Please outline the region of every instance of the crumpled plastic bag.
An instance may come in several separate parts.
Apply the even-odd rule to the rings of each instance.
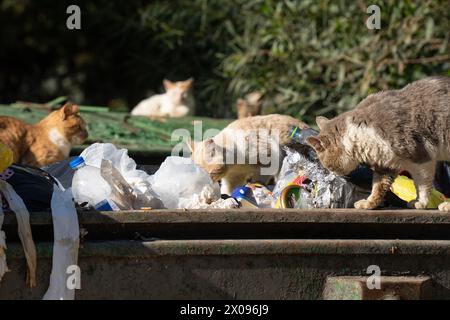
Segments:
[[[302,174],[303,172],[301,161],[306,162],[300,154],[300,153],[290,148],[284,148],[286,155],[282,162],[282,166],[279,172],[277,177],[277,181],[273,189],[272,193],[274,200],[278,199],[281,194],[282,190],[292,181],[298,176]]]
[[[217,200],[217,194],[215,190],[210,185],[206,185],[199,194],[195,194],[188,198],[184,198],[180,199],[178,206],[185,209],[232,209],[239,208],[239,203],[233,198],[229,198],[225,199],[219,198]]]
[[[33,240],[29,218],[29,213],[23,201],[14,190],[6,181],[0,180],[0,190],[3,194],[11,210],[15,213],[18,225],[18,232],[24,251],[27,262],[27,278],[26,282],[28,286],[32,287],[36,286],[36,276],[37,258],[35,245]]]
[[[0,282],[5,273],[9,271],[6,260],[6,255],[5,250],[7,249],[6,242],[6,234],[2,231],[2,227],[4,219],[4,214],[0,198]],[[13,155],[11,150],[7,146],[0,142],[0,172],[3,172],[6,168],[10,166],[13,160]]]
[[[203,204],[209,205],[220,198],[220,188],[218,182],[213,182],[208,173],[202,168],[198,166],[189,158],[171,156],[166,158],[158,170],[154,175],[150,176],[149,181],[153,189],[162,201],[165,207],[169,209],[186,208],[199,208]]]
[[[77,212],[74,203],[71,189],[64,190],[55,184],[53,190],[53,194],[51,202],[52,213],[54,234],[54,240],[52,264],[52,269],[50,277],[50,284],[48,289],[43,298],[45,300],[73,300],[75,296],[75,288],[68,288],[67,281],[68,276],[67,271],[69,266],[76,266],[78,260],[79,238],[79,228]]]
[[[283,162],[278,181],[273,192],[275,199],[279,196],[286,185],[286,181],[293,181],[291,178],[300,173],[311,180],[313,185],[311,195],[313,199],[303,199],[304,203],[311,203],[313,208],[353,208],[354,203],[359,200],[367,198],[369,192],[360,188],[342,177],[337,176],[323,167],[318,159],[311,153],[305,155],[289,148],[285,147],[286,156]]]
[[[154,197],[149,201],[148,197],[141,193],[136,193],[120,173],[112,164],[110,160],[103,159],[101,166],[101,176],[111,187],[110,200],[116,204],[120,210],[131,210],[133,209],[138,210],[144,207],[160,208],[163,206],[161,201],[158,198]]]
[[[6,243],[6,236],[4,232],[2,230],[2,226],[4,218],[4,214],[1,204],[0,207],[0,283],[5,273],[9,271],[6,260],[6,252],[5,252],[7,248]]]
[[[135,206],[135,202],[137,197],[134,193],[131,187],[125,180],[118,170],[113,166],[111,161],[103,159],[101,166],[101,174],[102,178],[106,181],[111,188],[111,193],[108,198],[113,201],[119,208],[121,210],[141,209]]]
[[[17,164],[13,164],[8,169],[8,173],[12,174],[2,179],[9,183],[17,194],[21,197],[29,212],[50,212],[50,205],[55,179],[46,172],[38,168]]]
[[[86,165],[95,166],[93,167],[101,168],[102,162],[103,159],[111,161],[113,167],[117,169],[122,176],[133,189],[137,196],[141,201],[145,201],[145,206],[155,208],[162,208],[162,203],[155,193],[149,181],[149,175],[145,172],[141,170],[137,170],[135,161],[130,157],[128,155],[128,150],[124,149],[117,149],[112,143],[94,143],[83,151],[80,156],[85,160]]]

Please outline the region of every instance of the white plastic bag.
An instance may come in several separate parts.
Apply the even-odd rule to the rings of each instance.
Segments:
[[[6,260],[6,254],[5,250],[7,249],[5,239],[6,241],[6,237],[5,234],[2,230],[2,226],[4,218],[4,213],[2,207],[2,202],[0,197],[0,283],[5,273],[9,271]]]
[[[101,168],[102,161],[103,159],[111,161],[112,165],[117,169],[125,180],[133,189],[139,199],[144,199],[147,206],[154,208],[161,208],[162,204],[153,190],[148,179],[149,175],[145,172],[141,170],[137,170],[135,161],[128,156],[128,150],[124,149],[117,149],[112,143],[95,143],[84,150],[80,155],[85,161],[86,165],[95,166],[93,167]]]
[[[218,198],[216,192],[210,185],[206,185],[199,194],[195,194],[188,198],[183,198],[179,200],[178,206],[179,208],[190,209],[232,209],[239,208],[239,203],[233,198],[224,199]]]
[[[5,181],[0,180],[0,189],[8,203],[11,210],[15,213],[18,225],[18,232],[20,240],[21,240],[28,266],[27,273],[27,284],[31,287],[36,286],[36,273],[37,259],[36,250],[32,235],[29,219],[29,213],[22,199],[17,194],[12,187],[12,186]]]
[[[77,266],[79,243],[79,227],[77,214],[72,195],[71,189],[64,190],[56,185],[54,186],[51,204],[54,232],[54,239],[52,268],[49,287],[43,298],[45,300],[73,300],[75,296],[75,288],[69,288],[67,284],[68,275],[67,272],[69,266]],[[78,281],[81,279],[75,279]]]
[[[202,168],[198,166],[189,158],[171,156],[166,158],[156,173],[151,176],[149,180],[153,189],[161,199],[165,207],[169,209],[184,208],[195,208],[195,203],[199,203],[198,208],[203,204],[209,205],[220,198],[220,188],[218,182],[214,183],[207,172]]]

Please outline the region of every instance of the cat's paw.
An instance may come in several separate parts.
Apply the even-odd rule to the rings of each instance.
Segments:
[[[450,202],[445,202],[441,203],[438,207],[439,210],[442,211],[446,212],[450,212]]]
[[[377,208],[377,205],[373,202],[366,199],[362,199],[354,203],[354,207],[357,209],[373,209]]]
[[[424,204],[424,203],[417,200],[413,200],[413,201],[408,202],[407,207],[411,209],[425,209],[427,208],[427,204]]]

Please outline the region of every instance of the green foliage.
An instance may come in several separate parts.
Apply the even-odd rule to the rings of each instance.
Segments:
[[[450,64],[449,46],[450,12],[447,1],[373,1],[368,4],[378,4],[381,9],[381,30],[370,30],[365,26],[366,6],[362,1],[337,1],[333,0],[307,1],[277,1],[261,0],[242,5],[241,13],[246,19],[229,46],[235,49],[223,59],[221,65],[224,75],[231,80],[229,87],[234,94],[239,95],[251,89],[259,89],[266,93],[267,111],[287,113],[310,120],[315,115],[335,115],[353,107],[369,93],[390,88],[398,88],[414,80],[430,75],[449,74]]]
[[[398,88],[409,82],[429,75],[450,74],[449,33],[450,12],[447,0],[412,1],[288,0],[250,0],[106,1],[0,0],[0,36],[2,48],[0,52],[0,96],[10,102],[16,99],[46,101],[60,95],[69,95],[78,103],[131,107],[148,93],[161,91],[161,79],[180,80],[194,76],[198,114],[220,117],[232,115],[235,100],[253,89],[264,92],[264,111],[286,113],[311,121],[315,115],[333,116],[353,107],[369,93],[388,88]],[[82,31],[68,31],[65,26],[65,8],[75,2],[82,9]],[[381,30],[369,30],[364,23],[369,15],[365,10],[372,3],[381,7]]]

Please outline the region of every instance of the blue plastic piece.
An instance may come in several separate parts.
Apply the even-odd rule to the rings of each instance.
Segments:
[[[79,156],[77,157],[75,157],[72,161],[71,160],[69,164],[70,168],[75,169],[81,165],[83,165],[85,162],[83,158]]]

